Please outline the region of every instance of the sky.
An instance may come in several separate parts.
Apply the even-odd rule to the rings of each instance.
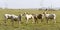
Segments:
[[[60,0],[0,0],[0,7],[5,8],[5,7],[10,8],[60,8]]]

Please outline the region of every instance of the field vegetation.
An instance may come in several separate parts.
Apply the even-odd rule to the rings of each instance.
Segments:
[[[18,26],[17,22],[14,22],[14,26],[11,25],[11,20],[9,20],[11,19],[7,20],[7,26],[4,25],[4,19],[5,21],[4,16],[4,14],[13,14],[17,15],[22,14],[25,12],[28,12],[30,14],[39,14],[45,11],[43,10],[20,10],[14,9],[16,10],[12,9],[3,9],[5,10],[1,9],[0,10],[0,30],[60,30],[60,11],[59,10],[55,11],[46,11],[49,13],[55,13],[57,17],[56,20],[56,24],[53,23],[53,21],[49,20],[49,23],[47,25],[46,20],[45,18],[44,20],[41,24],[39,18],[38,21],[40,23],[35,24],[32,24],[32,19],[30,19],[28,24],[26,24],[26,20],[23,15],[22,19],[22,23],[18,25],[20,26]]]

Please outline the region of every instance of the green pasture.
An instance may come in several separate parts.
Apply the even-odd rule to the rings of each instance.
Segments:
[[[56,18],[56,24],[54,24],[52,20],[49,20],[49,23],[47,25],[46,20],[45,18],[44,20],[41,24],[39,19],[38,18],[38,23],[36,24],[32,24],[32,19],[30,19],[28,24],[26,24],[26,20],[23,15],[22,19],[22,23],[18,25],[20,26],[18,26],[17,22],[14,22],[14,26],[11,25],[11,20],[9,20],[11,19],[7,20],[7,24],[6,22],[7,26],[4,25],[4,14],[13,14],[17,15],[22,14],[25,12],[28,12],[30,14],[41,14],[41,13],[45,11],[43,10],[15,10],[9,9],[1,10],[0,8],[0,30],[60,30],[60,11],[59,10],[55,11],[46,11],[49,13],[55,13],[57,17]]]

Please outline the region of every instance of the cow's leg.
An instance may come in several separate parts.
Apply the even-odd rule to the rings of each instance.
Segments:
[[[20,20],[22,20],[18,18],[18,28],[21,22]]]
[[[26,23],[28,23],[29,18],[28,17]]]
[[[20,24],[20,20],[18,20],[18,28]]]
[[[32,17],[33,21],[32,19],[33,22],[31,23],[36,23],[37,18]]]
[[[5,17],[4,24],[7,25],[6,23],[8,19],[6,18]]]
[[[21,18],[20,16],[19,23],[20,25],[21,23]]]
[[[43,19],[41,19],[41,21],[42,23]]]
[[[38,23],[38,22],[37,18],[32,19],[34,20],[34,23]]]
[[[48,20],[47,18],[47,24],[48,22],[49,18]]]
[[[56,21],[56,17],[54,17],[54,21],[53,21],[55,25]]]
[[[12,26],[14,25],[14,19],[12,17],[12,20],[11,18]]]
[[[53,21],[54,25],[56,22],[56,20],[54,18]]]
[[[33,19],[33,22],[31,23],[33,23],[37,22]]]

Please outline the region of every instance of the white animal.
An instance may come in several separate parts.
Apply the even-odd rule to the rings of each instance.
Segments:
[[[5,19],[5,24],[7,20],[10,19],[11,19],[13,25],[13,21],[19,21],[17,22],[21,21],[21,15],[17,16],[13,14],[6,14],[4,15]]]
[[[45,12],[44,14],[47,20],[47,24],[49,19],[53,19],[54,23],[56,23],[56,19],[55,21],[56,18],[56,14],[48,14]]]
[[[29,19],[31,19],[32,17],[33,21],[32,23],[34,23],[34,18],[32,14],[28,14],[25,12],[24,14],[27,21],[25,22],[28,23]]]

